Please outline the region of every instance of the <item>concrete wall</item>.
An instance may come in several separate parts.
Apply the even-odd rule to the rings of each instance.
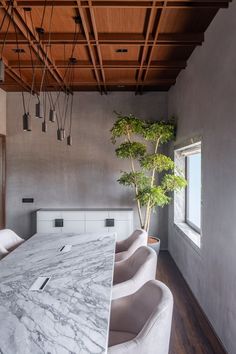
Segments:
[[[0,134],[5,135],[6,135],[6,92],[1,89],[0,90]]]
[[[169,211],[169,249],[176,262],[220,338],[230,354],[236,354],[236,307],[235,303],[236,285],[236,259],[235,255],[236,245],[236,192],[235,188],[236,178],[236,46],[236,2],[232,2],[229,9],[220,11],[206,33],[204,45],[196,49],[190,59],[186,70],[181,73],[174,88],[169,93],[169,114],[175,114],[179,119],[178,124],[177,143],[196,136],[202,135],[202,196],[203,200],[202,211],[202,246],[199,252],[195,251],[191,244],[178,234],[173,226],[173,207]]]
[[[113,146],[110,141],[110,130],[115,120],[113,110],[121,111],[125,113],[132,113],[144,118],[155,120],[167,117],[167,93],[149,93],[142,96],[136,96],[132,93],[113,93],[103,97],[97,93],[81,93],[75,95],[75,105],[73,121],[73,146],[69,147],[56,140],[56,127],[51,124],[48,133],[41,133],[41,121],[35,119],[33,123],[33,132],[22,132],[22,108],[21,95],[17,93],[9,93],[7,99],[7,182],[7,226],[13,229],[22,236],[26,238],[35,233],[35,223],[32,217],[32,212],[37,209],[43,207],[135,207],[132,194],[129,189],[120,186],[116,181],[121,170],[126,170],[127,162],[116,159]],[[160,212],[161,221],[157,226],[157,216],[154,215],[151,231],[154,235],[158,234],[162,241],[162,247],[167,248],[167,218],[161,216],[167,213],[167,209]],[[32,197],[36,200],[34,204],[21,204],[22,197]],[[138,226],[137,213],[134,223]]]

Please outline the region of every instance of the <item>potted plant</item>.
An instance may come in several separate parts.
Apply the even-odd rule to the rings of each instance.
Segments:
[[[117,144],[117,139],[120,142],[115,151],[118,158],[124,159],[128,159],[130,163],[130,171],[122,171],[118,182],[122,185],[133,188],[139,217],[140,227],[148,232],[150,227],[151,216],[157,207],[163,207],[171,202],[171,192],[180,190],[186,186],[186,181],[180,171],[176,171],[174,162],[171,158],[160,152],[161,146],[174,139],[175,135],[175,124],[171,121],[161,121],[149,122],[139,119],[132,114],[126,115],[115,112],[117,119],[111,130],[111,139],[113,144]],[[160,246],[160,240],[158,239],[158,245],[156,245],[157,251]]]

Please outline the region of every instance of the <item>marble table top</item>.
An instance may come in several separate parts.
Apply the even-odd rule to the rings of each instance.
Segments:
[[[6,354],[100,354],[107,352],[108,331],[115,247],[115,234],[63,234],[37,234],[21,245],[9,255],[0,261],[0,354]],[[43,291],[29,291],[30,287],[39,276],[51,277]],[[59,251],[66,244],[72,245],[71,252],[63,253]]]

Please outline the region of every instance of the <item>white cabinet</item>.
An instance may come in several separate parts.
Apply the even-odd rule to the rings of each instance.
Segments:
[[[133,231],[133,209],[64,209],[41,209],[37,211],[37,232],[42,233],[56,233],[60,232],[82,233],[107,232],[117,232],[117,240],[121,240],[127,238]]]

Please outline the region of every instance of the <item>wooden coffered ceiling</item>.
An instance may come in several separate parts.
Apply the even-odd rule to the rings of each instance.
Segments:
[[[26,1],[18,0],[14,2],[13,16],[6,36],[8,21],[5,22],[0,34],[0,46],[5,42],[2,59],[5,61],[6,71],[5,81],[0,87],[7,91],[25,91],[30,90],[32,82],[32,60],[35,68],[35,90],[39,90],[44,64],[47,72],[46,90],[56,90],[67,85],[66,72],[74,41],[75,17],[79,19],[79,31],[73,56],[77,61],[73,64],[74,70],[73,90],[99,90],[102,94],[111,91],[133,91],[138,94],[147,91],[167,91],[174,84],[180,71],[186,67],[187,61],[196,46],[201,45],[204,40],[204,32],[220,8],[228,7],[229,0],[175,0],[159,1],[137,0],[33,0]],[[6,11],[10,17],[9,2],[0,0],[0,20]],[[43,25],[45,33],[39,37],[34,28],[40,27],[45,6],[45,17]],[[19,43],[19,48],[25,50],[20,55],[20,68],[17,54],[14,50],[16,46],[16,36]],[[51,7],[54,6],[50,35],[49,32]]]

